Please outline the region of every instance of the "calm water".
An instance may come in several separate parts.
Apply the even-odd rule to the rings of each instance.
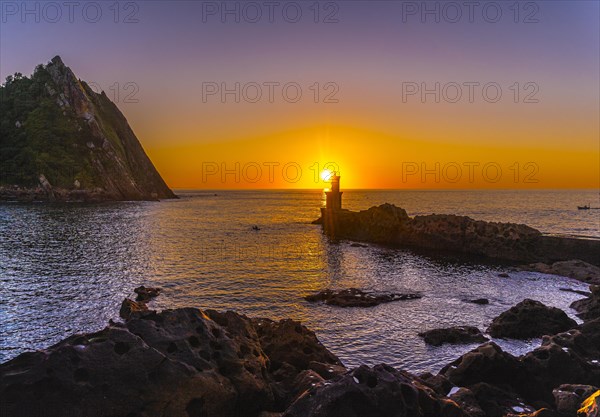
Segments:
[[[568,305],[580,296],[558,290],[561,286],[586,290],[586,285],[570,279],[535,273],[511,273],[509,279],[496,276],[507,269],[500,265],[479,265],[448,256],[432,258],[405,251],[375,246],[355,249],[346,242],[331,244],[311,221],[318,216],[323,194],[316,191],[234,191],[217,193],[181,192],[182,199],[176,201],[82,205],[30,205],[10,204],[0,205],[0,361],[7,360],[24,351],[48,346],[71,334],[99,330],[117,316],[120,302],[141,284],[164,287],[165,291],[153,305],[157,308],[196,306],[202,308],[231,309],[251,315],[275,318],[293,317],[315,330],[320,340],[349,366],[383,362],[417,372],[438,370],[441,366],[474,346],[427,347],[417,335],[419,331],[449,325],[469,324],[485,329],[493,317],[528,296],[570,312]],[[597,191],[534,191],[521,192],[495,191],[344,191],[344,205],[351,209],[364,209],[387,201],[406,208],[410,215],[435,212],[464,214],[480,219],[527,223],[545,232],[600,236],[600,210],[577,211],[576,204],[599,205]],[[422,292],[423,299],[381,305],[370,309],[344,309],[304,302],[303,295],[328,287],[352,287],[367,289]],[[521,353],[540,343],[537,339],[529,342],[498,341],[513,353]],[[487,297],[492,303],[486,307],[461,301],[472,297]],[[257,224],[261,231],[250,230]]]

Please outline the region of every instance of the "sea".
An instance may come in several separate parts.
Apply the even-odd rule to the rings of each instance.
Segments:
[[[384,363],[416,373],[436,371],[477,345],[427,346],[417,334],[428,329],[459,325],[473,325],[485,331],[494,317],[527,297],[562,309],[576,319],[569,305],[582,296],[562,289],[586,290],[588,285],[568,278],[533,272],[515,272],[510,265],[443,253],[422,253],[372,244],[359,248],[346,241],[332,242],[323,234],[320,226],[311,224],[324,204],[323,190],[212,191],[176,190],[181,199],[156,202],[33,204],[5,203],[0,205],[0,363],[9,360],[22,352],[46,348],[73,334],[101,330],[110,319],[117,320],[120,304],[139,285],[162,287],[164,292],[150,305],[157,310],[181,307],[238,311],[249,316],[299,320],[315,332],[320,341],[349,367]],[[440,213],[465,215],[482,220],[523,223],[550,234],[565,234],[600,238],[600,210],[578,210],[577,205],[600,206],[598,190],[471,191],[344,190],[343,207],[359,211],[388,201],[407,210],[409,215]],[[372,291],[421,292],[422,299],[392,302],[369,308],[343,308],[305,301],[303,297],[326,288],[353,288]],[[496,343],[517,356],[540,345],[540,339],[521,341],[497,339]],[[464,301],[473,298],[489,298],[490,305],[477,305]],[[508,271],[508,278],[498,275]]]

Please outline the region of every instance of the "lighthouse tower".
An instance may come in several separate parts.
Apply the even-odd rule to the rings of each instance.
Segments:
[[[326,210],[340,210],[342,207],[342,192],[340,192],[340,176],[334,172],[332,176],[331,186],[331,190],[326,192]]]

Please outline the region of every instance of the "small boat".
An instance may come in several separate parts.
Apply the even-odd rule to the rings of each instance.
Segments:
[[[590,208],[590,206],[589,205],[586,205],[582,206],[578,206],[578,209],[581,210],[589,210]]]

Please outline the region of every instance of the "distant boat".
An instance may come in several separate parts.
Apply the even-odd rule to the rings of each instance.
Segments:
[[[590,206],[589,205],[586,205],[582,206],[578,206],[578,209],[581,210],[589,210],[590,208]]]

